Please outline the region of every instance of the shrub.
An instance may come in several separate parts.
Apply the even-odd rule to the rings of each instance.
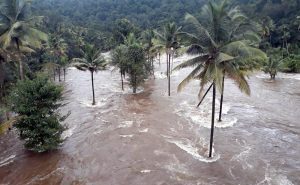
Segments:
[[[60,122],[64,120],[67,116],[61,116],[56,110],[63,105],[59,103],[62,99],[62,94],[63,88],[52,83],[45,77],[40,76],[32,80],[27,80],[18,82],[15,87],[10,94],[9,98],[11,105],[11,110],[19,115],[17,120],[15,126],[18,129],[20,138],[26,142],[24,144],[27,149],[37,152],[43,152],[55,149],[63,142],[61,135],[65,128]]]

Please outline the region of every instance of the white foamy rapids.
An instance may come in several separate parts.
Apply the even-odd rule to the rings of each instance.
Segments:
[[[179,108],[175,110],[175,113],[180,116],[184,117],[193,123],[201,126],[206,128],[210,128],[211,126],[211,103],[209,102],[203,102],[203,104],[198,108],[196,108],[196,104],[190,103],[189,104],[186,100],[180,104]],[[223,128],[232,127],[238,120],[237,118],[233,117],[227,115],[230,109],[230,106],[226,104],[223,104],[223,114],[222,121],[220,122],[216,120],[215,123],[215,127],[219,128]],[[220,102],[216,101],[216,107],[219,107],[219,103]],[[215,115],[219,115],[217,111]]]
[[[146,133],[150,130],[147,128],[139,130],[140,133]]]
[[[120,137],[125,138],[131,138],[135,135],[120,135]]]
[[[276,78],[283,79],[289,79],[300,80],[300,74],[296,74],[284,73],[278,73],[276,77]],[[259,74],[255,76],[258,78],[263,79],[270,79],[270,76],[267,74],[261,73],[263,74]]]
[[[147,169],[145,170],[141,170],[140,172],[145,174],[146,173],[150,173],[152,171]]]
[[[274,169],[270,169],[270,168],[271,167],[267,166],[264,180],[263,180],[256,185],[294,185],[286,176],[280,173]]]
[[[166,140],[170,143],[176,144],[175,145],[187,153],[191,155],[192,155],[193,158],[199,160],[199,161],[208,163],[217,161],[220,157],[220,155],[215,153],[213,148],[213,157],[211,158],[205,157],[208,156],[208,150],[206,150],[207,146],[204,145],[206,144],[203,144],[202,149],[205,147],[205,148],[206,152],[203,152],[203,155],[200,155],[199,152],[200,149],[191,141],[187,139],[183,140],[185,141],[178,140],[168,139]]]
[[[70,137],[74,134],[74,132],[77,127],[75,126],[71,128],[69,128],[62,133],[61,138],[64,140]]]
[[[92,100],[85,100],[79,101],[81,106],[89,108],[97,108],[105,106],[108,102],[107,99],[109,98],[102,98],[102,99],[97,101],[96,99],[96,104],[94,105],[92,105]]]
[[[119,128],[129,128],[133,126],[133,121],[125,121],[121,123],[118,127]]]
[[[130,86],[124,85],[124,89],[123,91],[120,84],[114,84],[116,85],[109,86],[109,90],[114,93],[127,94],[134,94],[132,88],[128,87]],[[144,88],[140,87],[138,87],[136,93],[137,94],[144,92]]]
[[[154,74],[155,78],[158,79],[166,79],[167,77],[165,73],[165,72],[160,71],[156,71]]]
[[[14,157],[15,159],[16,155],[10,155],[10,156],[4,159],[1,159],[0,163],[0,167],[5,166],[13,162],[14,162]]]

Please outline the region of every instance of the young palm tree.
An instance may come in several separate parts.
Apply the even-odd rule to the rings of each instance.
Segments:
[[[193,16],[189,14],[186,15],[185,19],[188,24],[190,33],[185,33],[185,36],[190,45],[188,51],[189,53],[198,54],[196,57],[181,64],[174,69],[179,69],[189,67],[194,67],[194,70],[179,84],[178,89],[179,91],[183,89],[185,85],[195,78],[201,80],[200,87],[199,96],[201,95],[206,84],[211,83],[209,90],[213,87],[212,119],[209,157],[212,157],[212,151],[214,128],[216,87],[221,93],[221,105],[223,100],[224,81],[225,75],[234,80],[242,92],[250,95],[250,88],[245,77],[245,70],[252,69],[255,64],[246,64],[250,61],[258,61],[267,58],[265,53],[255,47],[259,39],[253,30],[249,30],[249,28],[244,27],[244,23],[245,17],[237,8],[229,9],[225,0],[218,4],[211,1],[205,6],[201,12],[205,22],[201,23]],[[203,98],[205,97],[208,92],[207,90]],[[239,34],[239,32],[243,32],[243,34]],[[222,110],[222,104],[220,108]]]
[[[75,58],[73,59],[74,65],[77,69],[84,71],[88,70],[91,73],[92,87],[93,100],[92,105],[95,105],[96,103],[95,99],[94,84],[94,73],[99,71],[100,70],[105,70],[107,63],[103,56],[101,55],[101,51],[100,51],[92,45],[87,45],[84,47],[83,54],[83,58]]]
[[[168,86],[168,94],[170,97],[170,74],[171,68],[170,70],[171,65],[170,64],[171,60],[172,52],[179,47],[178,38],[178,37],[181,33],[181,28],[183,27],[179,27],[174,23],[169,23],[165,25],[165,26],[162,33],[155,32],[156,38],[157,36],[155,47],[156,48],[164,49],[166,53],[167,59],[167,66]]]
[[[18,51],[21,56],[21,52],[33,52],[35,48],[39,48],[42,46],[42,42],[47,42],[47,35],[44,33],[34,28],[33,29],[34,22],[39,18],[29,17],[29,0],[4,0],[0,2],[0,18],[1,22],[0,27],[0,44],[3,49],[14,51]],[[23,64],[21,59],[19,59],[19,67],[20,79],[24,79],[24,73]]]
[[[276,48],[268,50],[269,60],[267,60],[264,64],[262,69],[264,72],[269,74],[271,80],[275,80],[277,73],[281,68],[282,70],[283,59],[280,53],[280,48]]]

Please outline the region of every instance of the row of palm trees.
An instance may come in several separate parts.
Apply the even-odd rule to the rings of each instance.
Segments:
[[[195,57],[178,65],[173,71],[188,67],[193,69],[189,75],[179,84],[178,91],[181,91],[187,84],[193,80],[200,80],[200,85],[199,96],[201,100],[198,107],[211,89],[213,89],[211,132],[209,157],[212,157],[213,137],[214,132],[216,92],[218,89],[221,94],[219,121],[222,121],[222,112],[225,76],[232,79],[243,92],[250,96],[250,88],[246,79],[249,72],[258,68],[261,61],[267,60],[266,54],[257,48],[260,41],[259,31],[262,30],[260,26],[246,17],[237,7],[232,8],[228,6],[227,0],[223,0],[220,4],[210,1],[201,11],[201,21],[189,14],[185,15],[186,27],[179,27],[174,23],[170,23],[165,26],[161,32],[149,30],[144,32],[139,40],[131,33],[125,40],[125,44],[118,47],[113,51],[113,62],[120,70],[122,89],[124,89],[124,85],[123,80],[128,69],[125,59],[125,48],[131,46],[136,55],[141,53],[136,51],[141,47],[145,53],[149,68],[154,73],[154,58],[164,52],[167,58],[168,95],[171,96],[171,73],[172,69],[171,64],[173,53],[179,48],[183,46],[187,47],[187,53],[195,55]],[[12,0],[10,1],[2,1],[0,5],[1,10],[0,15],[6,24],[0,24],[0,43],[1,49],[13,56],[18,56],[20,79],[24,79],[23,65],[22,58],[24,53],[31,52],[45,45],[48,39],[46,34],[33,28],[35,24],[26,14],[28,2],[20,0]],[[96,105],[94,86],[94,73],[100,70],[104,70],[108,64],[105,60],[100,51],[93,45],[85,44],[82,50],[82,58],[74,58],[72,61],[77,69],[85,71],[87,70],[91,73],[93,100],[92,104]],[[65,51],[65,43],[58,35],[50,37],[49,47],[48,51],[55,57],[53,61],[63,60],[65,63],[69,63]],[[0,53],[0,65],[6,58],[2,51]],[[142,54],[136,62],[143,62],[143,58]],[[204,94],[204,88],[210,86]],[[141,70],[147,70],[147,67],[142,67]],[[53,66],[57,67],[54,62]]]

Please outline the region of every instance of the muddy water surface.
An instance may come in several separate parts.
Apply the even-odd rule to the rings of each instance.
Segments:
[[[70,109],[72,113],[65,123],[69,128],[64,134],[66,140],[59,150],[43,154],[35,154],[24,150],[14,131],[0,137],[0,184],[15,185],[45,185],[49,184],[76,185],[225,185],[256,185],[300,185],[300,76],[281,74],[275,83],[268,83],[266,75],[259,73],[251,76],[250,81],[252,92],[251,98],[241,94],[232,81],[226,79],[224,113],[223,122],[217,122],[215,132],[214,157],[210,159],[206,158],[210,132],[211,96],[206,99],[201,107],[196,110],[199,81],[192,82],[180,95],[176,91],[176,86],[191,69],[187,69],[179,72],[172,72],[172,97],[167,96],[167,83],[164,72],[166,63],[162,63],[156,70],[156,79],[149,79],[137,95],[133,95],[128,86],[123,93],[120,88],[119,73],[108,70],[98,73],[95,78],[97,105],[91,107],[91,89],[90,74],[72,69],[68,70],[65,95],[67,104],[61,111],[67,113]],[[175,59],[175,65],[185,58]]]

